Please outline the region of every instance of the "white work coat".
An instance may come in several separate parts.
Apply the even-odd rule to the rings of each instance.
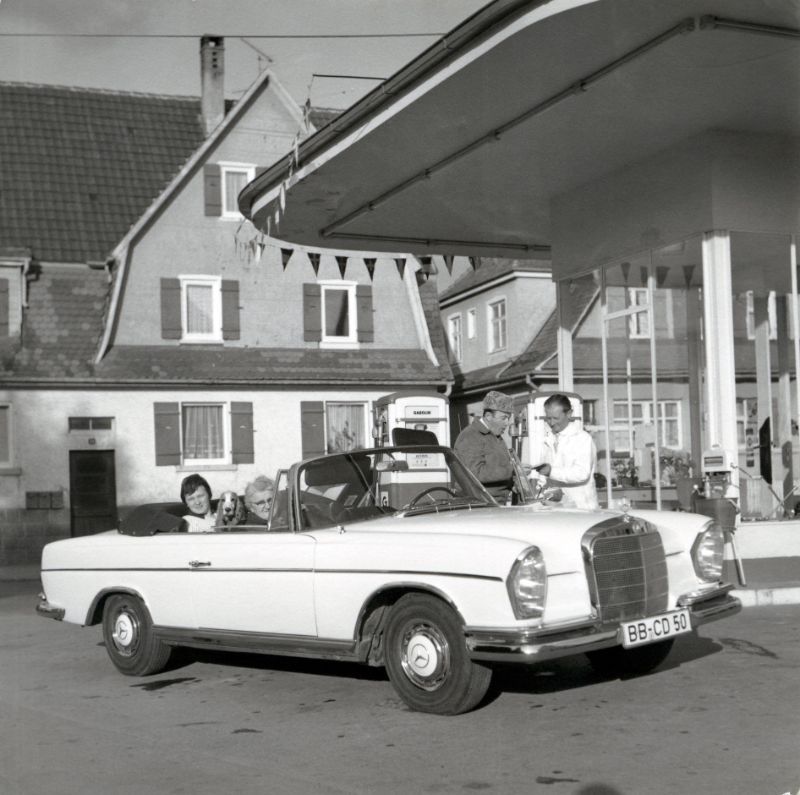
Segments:
[[[589,433],[581,428],[573,419],[561,433],[555,434],[548,429],[544,440],[543,463],[548,463],[551,467],[547,485],[560,488],[563,493],[561,504],[565,507],[588,509],[599,509],[594,476],[597,456],[595,445]]]

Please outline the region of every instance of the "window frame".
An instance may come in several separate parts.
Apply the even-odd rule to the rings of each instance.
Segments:
[[[628,400],[624,398],[612,400],[610,418],[609,436],[615,433],[627,433],[630,439],[630,430],[637,425],[655,424],[657,432],[656,441],[659,449],[674,450],[683,450],[682,400],[676,398],[658,399],[658,415],[654,423],[652,415],[652,399],[640,399]],[[619,418],[614,416],[616,407],[621,406],[626,409],[630,403],[631,408],[638,406],[641,410],[641,417],[631,417]],[[677,430],[677,444],[666,444],[666,425],[667,421],[675,422]],[[612,451],[632,455],[634,451],[627,446],[612,445]],[[666,415],[665,411],[667,404],[674,404],[677,410],[675,415]]]
[[[506,296],[501,296],[492,300],[487,303],[487,320],[488,332],[487,337],[488,353],[494,353],[507,350],[508,344],[508,305]],[[502,316],[494,317],[493,312],[493,308],[503,306]],[[502,340],[496,340],[496,336],[502,336]],[[499,328],[502,334],[496,334]]]
[[[180,459],[182,467],[191,467],[226,466],[232,464],[231,419],[231,405],[229,401],[179,401],[180,419]],[[185,423],[184,409],[192,407],[217,407],[221,409],[222,446],[223,456],[219,458],[187,458],[186,454]]]
[[[179,280],[180,284],[181,342],[192,343],[223,343],[222,276],[198,275],[180,275]],[[207,333],[195,332],[190,332],[188,328],[188,318],[187,289],[193,286],[212,287],[212,331]]]
[[[452,356],[455,363],[460,363],[463,358],[463,339],[462,316],[462,312],[457,312],[448,316],[447,320],[448,324],[448,339]]]
[[[243,172],[245,176],[245,184],[253,181],[255,177],[256,166],[250,163],[230,162],[219,162],[220,174],[220,218],[224,220],[236,220],[241,221],[243,217],[237,206],[236,210],[227,210],[227,203],[228,198],[227,193],[226,178],[229,173],[239,172]],[[234,205],[239,195],[233,198]]]
[[[316,283],[320,286],[320,307],[321,333],[320,346],[331,347],[358,347],[358,308],[356,292],[357,282],[353,282],[338,280],[321,280]],[[326,296],[327,292],[345,292],[347,296],[348,330],[348,335],[328,335],[326,329],[327,322],[326,309]]]
[[[649,287],[627,287],[628,306],[632,310],[628,322],[628,330],[630,339],[650,339],[650,334],[652,310],[650,306]]]

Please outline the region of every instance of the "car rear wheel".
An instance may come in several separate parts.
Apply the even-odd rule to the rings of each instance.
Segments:
[[[110,596],[104,605],[103,618],[103,637],[108,654],[116,668],[124,674],[132,676],[143,676],[159,672],[167,665],[171,652],[171,648],[154,637],[152,630],[152,621],[146,607],[139,598],[126,594]]]
[[[587,655],[592,666],[597,672],[607,676],[641,675],[652,671],[665,661],[673,646],[674,638],[636,648],[626,649],[620,646],[589,652]]]
[[[418,711],[446,715],[460,714],[474,708],[486,694],[492,675],[491,669],[473,662],[468,656],[462,625],[454,611],[438,598],[422,594],[410,594],[401,598],[391,610],[386,631],[385,662],[389,678],[402,700],[411,708]]]

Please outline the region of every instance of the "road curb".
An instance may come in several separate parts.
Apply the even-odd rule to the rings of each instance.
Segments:
[[[800,586],[792,586],[788,587],[760,588],[736,590],[732,591],[732,594],[741,600],[743,607],[778,605],[800,604]]]

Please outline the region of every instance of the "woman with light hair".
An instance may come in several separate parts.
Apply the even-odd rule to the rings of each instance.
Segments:
[[[274,480],[262,475],[257,477],[245,487],[244,502],[247,509],[247,515],[245,519],[245,524],[265,525],[268,523],[274,491]]]

